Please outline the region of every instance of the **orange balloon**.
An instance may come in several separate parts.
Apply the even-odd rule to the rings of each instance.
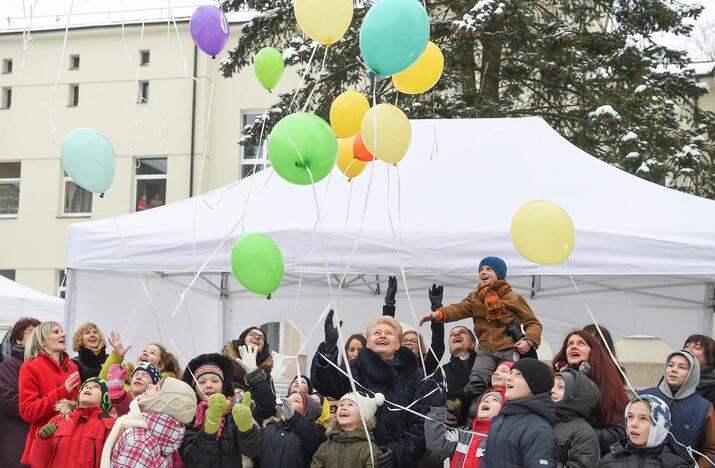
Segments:
[[[373,161],[375,158],[373,154],[368,150],[363,141],[362,137],[360,133],[357,133],[354,139],[353,146],[353,151],[355,158],[361,161],[368,162]]]

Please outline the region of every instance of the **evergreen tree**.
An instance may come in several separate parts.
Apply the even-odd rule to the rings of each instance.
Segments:
[[[307,108],[327,119],[331,102],[341,91],[356,89],[380,102],[396,103],[412,118],[449,118],[541,116],[563,136],[582,149],[614,165],[649,180],[715,199],[715,114],[695,108],[698,97],[708,93],[707,87],[694,81],[686,54],[655,43],[653,38],[662,33],[689,35],[693,27],[687,22],[697,18],[703,7],[683,5],[676,0],[477,0],[431,0],[425,1],[432,27],[431,38],[445,54],[445,74],[433,90],[419,96],[398,95],[389,79],[370,78],[359,58],[359,28],[371,2],[357,0],[352,26],[342,40],[327,51],[302,35],[293,16],[292,0],[224,0],[223,7],[226,11],[255,10],[258,14],[243,26],[241,39],[221,68],[227,77],[247,66],[261,47],[272,46],[282,50],[287,64],[303,70],[314,53],[301,91],[278,96],[266,123],[266,130],[287,114],[301,110],[312,92]],[[257,142],[262,122],[258,121],[244,131],[246,141]]]

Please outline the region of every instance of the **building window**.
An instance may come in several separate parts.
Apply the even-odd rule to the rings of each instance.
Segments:
[[[15,281],[16,271],[11,269],[8,269],[4,270],[0,270],[0,276],[4,277],[10,280]]]
[[[141,50],[140,53],[140,65],[142,66],[146,66],[150,64],[150,51],[148,50]]]
[[[166,196],[167,167],[167,158],[137,158],[136,162],[135,189],[135,211],[140,211],[161,206],[165,204]]]
[[[63,209],[62,214],[65,216],[91,216],[92,206],[92,193],[84,189],[75,183],[65,171],[63,179]]]
[[[65,298],[66,288],[66,271],[64,270],[58,270],[58,296],[63,299]]]
[[[11,59],[4,59],[2,63],[2,73],[4,74],[8,74],[12,73],[13,69],[13,60]]]
[[[18,212],[20,188],[21,162],[5,162],[0,164],[0,217],[16,217]]]
[[[70,84],[69,87],[69,95],[68,106],[70,107],[74,107],[78,106],[79,100],[79,85],[77,84]]]
[[[138,96],[138,100],[137,102],[141,104],[146,103],[148,102],[149,96],[149,82],[147,81],[140,81],[139,84]]]
[[[257,144],[246,144],[241,146],[242,150],[242,156],[241,177],[247,177],[263,169],[269,165],[268,160],[265,156],[266,147],[265,142],[267,136],[265,135],[260,149]],[[242,123],[244,128],[252,123],[263,114],[261,112],[244,112],[242,116]]]
[[[2,95],[0,104],[0,108],[3,109],[9,109],[11,108],[12,100],[12,88],[6,87],[8,88],[2,88]]]
[[[280,322],[268,322],[268,323],[261,324],[259,328],[263,331],[265,339],[264,343],[268,343],[270,348],[271,349],[280,351]]]
[[[70,62],[69,69],[71,70],[75,70],[79,69],[80,65],[80,56],[78,55],[70,55]]]

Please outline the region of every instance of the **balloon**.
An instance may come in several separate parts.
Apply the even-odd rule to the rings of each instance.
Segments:
[[[354,157],[353,146],[356,136],[347,138],[342,138],[338,139],[338,151],[337,164],[339,168],[349,180],[358,176],[364,170],[367,165],[368,164]]]
[[[382,103],[372,108],[366,113],[361,125],[361,134],[366,147],[372,153],[379,159],[392,164],[397,164],[404,156],[408,150],[411,139],[411,125],[405,114],[398,108],[390,104]]]
[[[233,272],[239,283],[249,290],[261,295],[269,296],[279,287],[284,271],[284,261],[280,250],[276,243],[266,235],[254,233],[245,235],[236,241],[231,253],[231,263]]]
[[[115,177],[116,157],[114,149],[108,139],[97,130],[89,128],[78,128],[66,135],[61,148],[61,158],[64,169],[75,182],[88,191],[102,194],[109,189]]]
[[[437,83],[441,76],[444,68],[444,58],[442,53],[438,46],[430,41],[422,55],[415,63],[405,70],[392,76],[393,82],[397,90],[406,94],[420,94],[430,89]]]
[[[337,143],[335,135],[329,125],[321,118],[313,114],[300,112],[289,115],[280,120],[272,130],[268,143],[268,154],[273,167],[279,176],[292,183],[300,185],[307,185],[322,180],[332,169],[335,164],[337,155]]]
[[[284,71],[284,61],[282,55],[277,49],[270,47],[265,47],[257,53],[254,63],[254,71],[259,82],[266,90],[271,91],[280,80]]]
[[[224,14],[218,7],[210,5],[204,5],[197,8],[193,13],[190,19],[189,27],[192,38],[196,45],[205,53],[213,58],[222,51],[228,40],[229,34],[229,24]]]
[[[557,264],[567,260],[574,246],[575,238],[575,232],[574,225],[567,211],[553,202],[542,200],[528,202],[517,210],[512,219],[511,230],[512,242],[522,256],[535,263],[544,264]]]
[[[360,131],[360,125],[363,118],[370,106],[368,101],[361,93],[354,91],[347,91],[338,96],[331,105],[330,112],[330,124],[338,138],[345,138],[350,137],[356,134]]]
[[[359,132],[355,137],[353,141],[353,153],[355,158],[361,161],[365,162],[369,162],[375,159],[374,155],[369,151],[365,145],[362,137]]]
[[[295,0],[294,7],[294,12],[297,23],[303,32],[312,39],[324,45],[329,46],[339,41],[345,33],[350,25],[353,14],[353,0]]]
[[[363,21],[360,31],[359,42],[361,54],[367,66],[377,74],[385,76],[401,72],[409,67],[418,60],[427,45],[429,39],[430,27],[426,11],[422,5],[417,0],[381,0],[370,8]]]

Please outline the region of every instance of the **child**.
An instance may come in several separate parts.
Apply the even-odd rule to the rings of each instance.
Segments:
[[[502,393],[495,391],[489,391],[482,396],[478,403],[477,415],[471,427],[472,433],[468,432],[470,428],[466,426],[463,431],[447,429],[443,423],[426,420],[425,425],[425,436],[427,449],[437,453],[444,459],[451,456],[450,468],[478,468],[484,455],[487,437],[493,418],[499,414],[504,402]],[[431,410],[428,416],[437,421],[446,421],[446,408],[438,407]]]
[[[501,361],[491,377],[491,388],[488,389],[487,392],[495,391],[500,393],[504,401],[505,399],[506,383],[511,371],[511,369],[514,363],[511,361]],[[476,417],[477,413],[477,407],[480,401],[476,399],[469,409],[467,421],[467,425],[470,426]]]
[[[160,370],[162,377],[168,377],[179,378],[180,369],[176,358],[161,345],[157,343],[150,343],[145,346],[138,357],[138,363],[148,362],[154,365]],[[123,344],[120,336],[117,332],[112,331],[108,340],[113,350],[107,357],[98,376],[108,380],[108,372],[112,365],[118,365],[122,366],[126,354],[132,345],[126,346]],[[124,366],[133,374],[133,366],[130,364]],[[129,390],[129,382],[127,382],[126,389]]]
[[[559,452],[558,467],[592,467],[597,463],[600,453],[600,445],[594,430],[586,421],[598,403],[600,396],[599,389],[587,375],[570,368],[566,368],[554,376],[554,385],[551,391],[551,398],[556,404],[556,413],[557,421],[555,427],[556,432],[559,438]]]
[[[183,381],[193,386],[198,404],[195,420],[187,426],[181,450],[181,455],[186,467],[219,467],[240,466],[245,462],[248,466],[253,458],[257,458],[260,444],[260,431],[254,423],[251,411],[251,393],[246,391],[241,400],[234,400],[234,393],[232,388],[233,364],[230,359],[217,353],[200,355],[189,362],[183,376]]]
[[[628,439],[611,446],[610,452],[598,462],[598,467],[633,467],[637,466],[650,467],[677,468],[693,467],[693,462],[688,460],[668,442],[668,436],[670,424],[670,411],[668,405],[660,398],[650,395],[641,395],[634,398],[628,405],[625,411]]]
[[[161,373],[157,367],[148,362],[141,362],[133,370],[130,382],[130,389],[125,391],[124,379],[128,369],[122,369],[118,364],[113,364],[107,373],[107,384],[109,391],[109,395],[118,417],[127,414],[129,410],[129,405],[132,400],[146,391],[150,385],[157,385],[161,377]]]
[[[101,468],[132,468],[137,467],[154,468],[175,467],[175,456],[183,440],[186,425],[192,421],[196,412],[196,395],[189,385],[182,381],[170,377],[161,380],[158,385],[151,385],[145,392],[130,403],[129,413],[119,418],[111,431],[103,450]]]
[[[56,408],[59,414],[39,430],[31,451],[31,467],[57,467],[98,468],[104,443],[115,421],[109,414],[111,406],[105,381],[96,377],[91,377],[84,382],[80,390],[77,404],[66,400],[58,402]]]
[[[505,262],[497,257],[486,257],[479,263],[479,286],[459,303],[443,307],[427,315],[420,320],[420,325],[428,321],[451,322],[471,317],[474,323],[474,330],[479,342],[477,353],[468,383],[465,387],[465,394],[473,398],[486,391],[489,386],[491,376],[499,362],[503,360],[515,361],[538,347],[540,343],[542,327],[527,303],[522,296],[512,291],[511,286],[505,280],[507,269]],[[521,333],[522,324],[525,332]]]
[[[350,393],[343,396],[339,401],[335,423],[331,424],[327,432],[327,440],[322,443],[313,457],[310,468],[374,467],[382,452],[375,442],[372,430],[375,424],[375,415],[377,408],[384,403],[384,396],[380,393],[376,393],[373,398],[357,393]],[[362,423],[362,417],[366,422],[368,430],[368,435]],[[369,448],[372,447],[372,456]]]
[[[498,416],[493,420],[487,440],[483,462],[488,467],[516,466],[533,467],[555,467],[558,453],[558,442],[556,433],[553,428],[556,419],[554,403],[549,395],[555,381],[548,366],[534,358],[523,358],[514,364],[506,384],[506,402]]]

